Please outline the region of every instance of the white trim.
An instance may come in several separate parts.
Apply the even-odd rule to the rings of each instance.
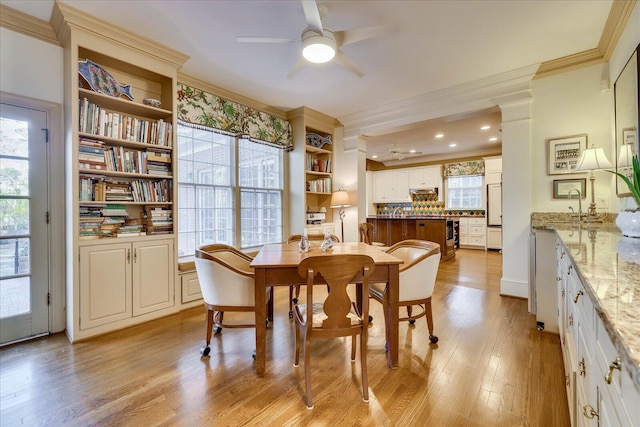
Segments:
[[[503,278],[501,280],[500,296],[507,296],[518,297],[528,299],[529,295],[529,288],[527,282],[515,281],[510,281]]]

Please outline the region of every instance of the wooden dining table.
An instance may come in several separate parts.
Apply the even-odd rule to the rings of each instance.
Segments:
[[[374,247],[361,242],[355,243],[334,243],[331,252],[322,252],[319,243],[312,245],[310,252],[300,253],[297,243],[285,244],[268,244],[263,246],[250,265],[254,270],[255,277],[256,337],[256,357],[255,362],[257,375],[261,377],[265,375],[266,367],[266,324],[267,320],[266,291],[267,286],[293,286],[306,284],[306,279],[300,276],[297,269],[300,262],[308,256],[320,255],[337,256],[344,254],[362,254],[370,256],[374,260],[375,268],[368,281],[371,282],[387,283],[388,295],[387,304],[384,308],[388,313],[386,326],[386,350],[388,366],[392,368],[397,368],[398,364],[399,340],[398,336],[399,326],[399,266],[403,261],[396,257]],[[354,282],[358,281],[357,276]]]

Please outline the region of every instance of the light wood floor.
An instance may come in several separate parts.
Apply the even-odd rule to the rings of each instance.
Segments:
[[[253,329],[228,329],[213,339],[211,357],[200,358],[199,349],[204,341],[204,309],[196,309],[73,345],[61,334],[0,349],[0,421],[1,425],[134,426],[176,425],[181,426],[300,426],[567,426],[569,421],[558,335],[538,332],[525,300],[499,296],[501,254],[476,250],[459,250],[455,259],[441,264],[433,304],[436,335],[441,339],[438,344],[429,346],[424,318],[413,327],[401,323],[399,369],[387,369],[384,352],[384,335],[380,305],[372,300],[374,323],[370,330],[368,365],[371,403],[361,402],[360,365],[349,361],[350,339],[321,340],[312,344],[314,410],[307,410],[304,403],[304,367],[292,368],[294,332],[288,313],[287,288],[276,289],[276,319],[267,334],[267,375],[257,379],[251,356],[255,346]]]

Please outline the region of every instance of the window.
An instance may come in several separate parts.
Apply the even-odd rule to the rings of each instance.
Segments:
[[[282,150],[271,146],[217,133],[213,130],[179,123],[177,148],[178,166],[178,256],[193,256],[197,247],[214,243],[221,243],[244,248],[282,241],[282,199],[283,185]],[[239,210],[240,222],[235,221]]]
[[[446,178],[447,190],[447,198],[446,205],[448,209],[462,209],[466,210],[473,209],[483,209],[483,177],[480,175],[463,175],[461,176],[451,176]]]

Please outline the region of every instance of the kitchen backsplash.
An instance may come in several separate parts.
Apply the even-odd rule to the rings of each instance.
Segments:
[[[444,201],[437,200],[437,196],[419,195],[415,195],[413,202],[401,203],[390,203],[386,204],[378,203],[376,211],[377,217],[394,217],[394,210],[400,207],[404,212],[404,216],[411,217],[440,216],[485,216],[485,210],[446,210]]]

